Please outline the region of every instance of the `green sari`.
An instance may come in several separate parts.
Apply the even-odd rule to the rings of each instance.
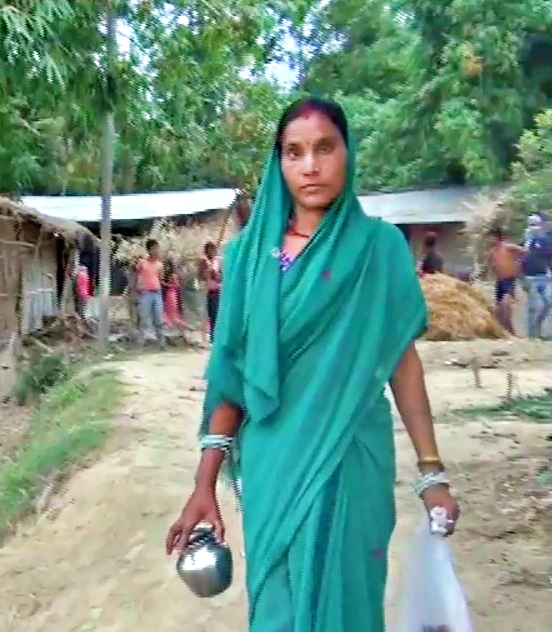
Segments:
[[[346,188],[327,213],[308,245],[285,273],[280,271],[279,256],[292,204],[275,150],[268,160],[248,227],[226,251],[223,289],[214,345],[206,375],[208,382],[201,433],[208,433],[211,414],[223,400],[240,405],[246,414],[237,441],[237,462],[241,482],[250,632],[383,632],[388,547],[395,521],[394,494],[395,470],[393,422],[384,390],[406,348],[426,327],[426,306],[406,240],[396,227],[364,214],[353,191],[354,161],[350,150]]]

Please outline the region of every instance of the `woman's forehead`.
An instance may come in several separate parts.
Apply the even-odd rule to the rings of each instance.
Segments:
[[[282,139],[283,143],[288,144],[296,144],[311,143],[324,138],[332,138],[341,137],[341,133],[329,117],[322,113],[311,110],[302,114],[287,125],[284,131]]]

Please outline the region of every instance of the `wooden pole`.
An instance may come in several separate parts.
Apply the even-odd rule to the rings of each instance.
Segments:
[[[99,320],[98,341],[100,350],[105,351],[108,345],[109,327],[109,307],[111,264],[111,213],[115,132],[113,104],[108,102],[105,119],[103,158],[102,197],[101,228],[100,271]],[[110,76],[116,59],[115,16],[111,6],[107,18],[107,61],[106,76]]]

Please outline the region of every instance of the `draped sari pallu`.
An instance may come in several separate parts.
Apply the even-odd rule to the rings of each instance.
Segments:
[[[395,470],[393,423],[384,390],[406,348],[426,327],[426,307],[411,254],[401,231],[381,220],[364,216],[354,195],[348,191],[323,221],[313,240],[283,275],[273,249],[278,243],[265,237],[282,240],[286,218],[267,231],[253,221],[226,253],[225,279],[237,280],[223,287],[220,320],[207,373],[208,387],[204,406],[203,433],[208,431],[210,415],[223,400],[237,403],[247,412],[239,434],[239,472],[242,483],[242,504],[250,632],[384,632],[383,602],[387,571],[387,551],[395,520],[394,486]],[[255,270],[256,281],[242,292],[243,323],[235,330],[235,298],[224,294],[239,290],[237,275],[244,273],[240,257],[249,259],[247,270]]]

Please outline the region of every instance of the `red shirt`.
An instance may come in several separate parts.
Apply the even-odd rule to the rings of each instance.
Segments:
[[[161,261],[149,258],[145,258],[140,261],[137,268],[137,272],[139,279],[139,285],[141,290],[147,292],[161,290],[161,279],[163,268]]]
[[[90,281],[89,277],[88,272],[82,270],[77,273],[76,279],[77,293],[79,299],[87,299],[91,297],[90,288]]]

